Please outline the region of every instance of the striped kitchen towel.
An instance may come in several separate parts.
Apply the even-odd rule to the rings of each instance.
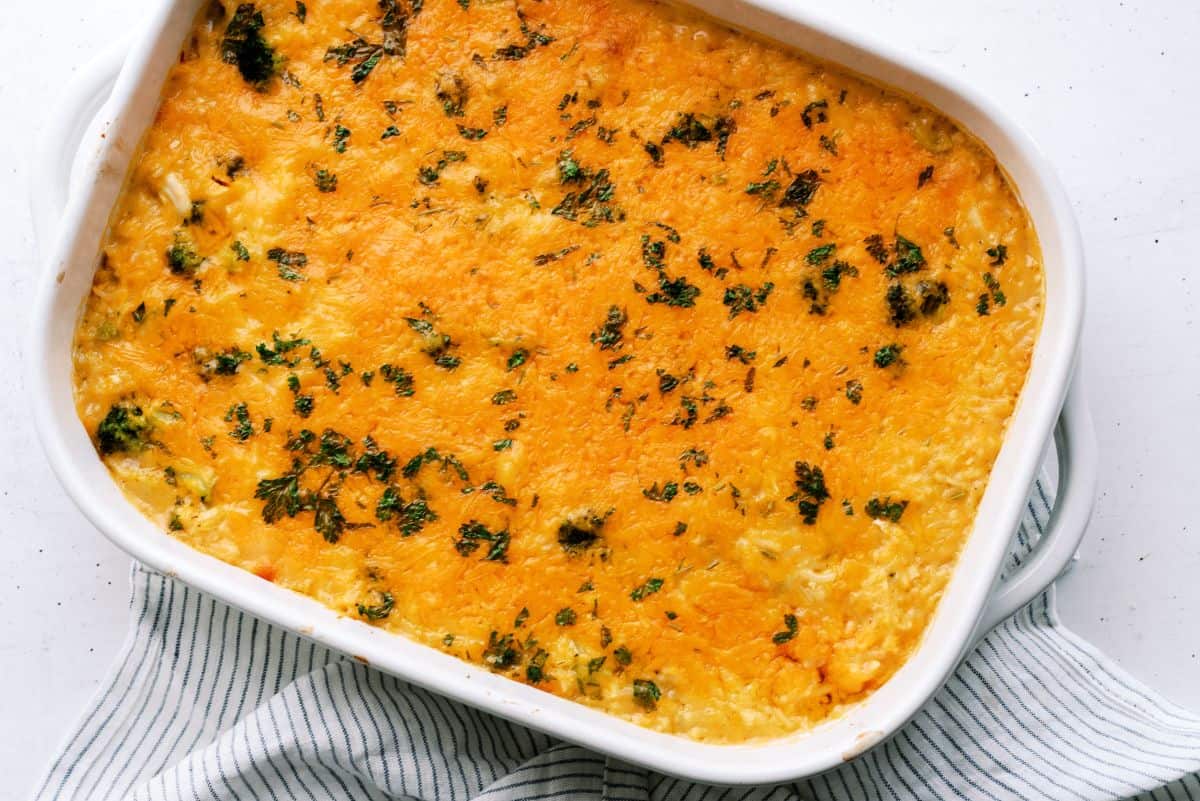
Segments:
[[[132,630],[111,675],[51,766],[35,797],[40,801],[147,799],[252,799],[270,801],[345,799],[562,800],[568,799],[730,801],[737,799],[987,799],[1140,799],[1200,801],[1200,716],[1177,707],[1132,679],[1057,622],[1052,589],[987,636],[928,706],[892,740],[830,773],[793,785],[734,789],[697,785],[638,769],[468,708],[374,670],[248,616],[162,575],[136,565],[132,572]],[[1030,552],[1050,508],[1039,484],[1014,540],[1009,570]]]

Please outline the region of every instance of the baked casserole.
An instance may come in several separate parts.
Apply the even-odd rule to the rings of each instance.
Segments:
[[[176,64],[112,218],[74,346],[77,411],[118,484],[145,514],[189,545],[350,615],[543,689],[660,730],[711,742],[742,742],[810,728],[879,688],[906,660],[927,626],[968,534],[1027,372],[1042,313],[1043,279],[1036,233],[997,162],[969,133],[925,104],[676,6],[640,0],[308,0],[206,6]]]

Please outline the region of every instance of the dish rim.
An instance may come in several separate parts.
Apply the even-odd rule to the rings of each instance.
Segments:
[[[1073,215],[1058,181],[1032,141],[985,98],[956,79],[912,57],[781,0],[689,0],[690,6],[920,99],[946,114],[988,146],[1017,186],[1042,241],[1046,288],[1045,308],[1032,363],[967,542],[920,645],[885,685],[838,717],[809,730],[759,742],[726,745],[708,744],[645,729],[609,714],[515,682],[441,652],[337,614],[309,598],[284,589],[195,550],[156,528],[124,499],[101,462],[75,413],[70,364],[71,342],[81,303],[90,287],[100,240],[129,163],[146,127],[133,119],[158,105],[162,78],[203,0],[162,0],[133,45],[102,116],[92,164],[70,197],[40,285],[29,351],[35,421],[50,463],[77,506],[110,540],[143,562],[249,612],[414,683],[514,721],[665,773],[716,784],[759,784],[793,780],[825,771],[871,748],[899,729],[939,688],[969,648],[1063,400],[1072,372],[1083,317],[1083,258]]]

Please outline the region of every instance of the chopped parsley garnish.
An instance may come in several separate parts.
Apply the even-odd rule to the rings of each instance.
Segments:
[[[991,300],[997,306],[1002,306],[1006,305],[1007,299],[1005,294],[1002,290],[999,282],[989,271],[983,274],[983,280],[991,295]]]
[[[821,468],[813,466],[806,462],[799,461],[794,464],[795,480],[795,492],[787,498],[788,502],[795,502],[804,523],[808,525],[814,525],[818,515],[820,507],[830,497]]]
[[[326,429],[318,439],[311,431],[305,429],[288,441],[287,448],[293,455],[292,468],[280,477],[262,479],[258,483],[254,497],[264,501],[262,515],[265,522],[273,523],[284,516],[295,517],[302,512],[313,511],[313,526],[328,543],[336,543],[349,524],[343,515],[337,501],[344,479],[354,464],[353,442],[347,437],[331,429]],[[313,489],[307,489],[300,481],[310,470],[324,474]],[[306,397],[311,401],[310,396],[298,396],[297,402]]]
[[[495,405],[505,405],[516,401],[517,395],[515,391],[511,389],[506,389],[493,394],[491,398],[491,403]]]
[[[734,344],[725,347],[725,358],[728,360],[737,360],[744,364],[748,365],[755,360],[757,355],[756,351],[748,351],[740,345]]]
[[[580,245],[572,245],[556,251],[540,254],[534,257],[533,261],[536,266],[543,266],[552,262],[560,259],[579,249]]]
[[[385,363],[379,367],[379,374],[383,380],[393,385],[395,394],[402,397],[410,397],[414,395],[414,376],[402,367],[395,366],[389,363]]]
[[[828,121],[827,111],[829,103],[823,99],[808,103],[802,111],[801,118],[805,128],[811,129],[815,123],[824,123]]]
[[[303,281],[303,274],[292,268],[305,268],[308,263],[307,254],[297,251],[289,251],[276,247],[270,249],[267,253],[267,259],[276,262],[278,271],[279,277],[289,281]]]
[[[522,655],[513,635],[509,634],[498,636],[498,632],[492,631],[489,636],[489,642],[482,654],[482,661],[494,670],[506,670],[518,666],[522,660]]]
[[[490,544],[483,558],[487,561],[507,562],[507,551],[510,541],[510,534],[506,529],[494,533],[481,523],[476,520],[472,520],[459,526],[459,539],[454,542],[455,549],[464,557],[471,555],[485,542]]]
[[[422,0],[379,0],[378,5],[384,14],[377,20],[380,27],[381,41],[373,44],[360,36],[344,44],[329,47],[324,56],[323,61],[335,61],[340,68],[353,60],[356,64],[351,73],[352,83],[359,84],[366,79],[385,56],[404,57],[406,53],[408,28],[411,22],[421,11],[423,4]]]
[[[445,73],[438,76],[435,86],[435,97],[441,105],[446,117],[462,117],[469,97],[469,87],[465,80],[457,74],[451,73]]]
[[[310,416],[314,407],[314,398],[310,395],[297,395],[294,400],[293,405],[293,409],[300,417],[305,418]]]
[[[525,364],[529,356],[529,350],[522,348],[518,348],[506,359],[506,371],[510,372]]]
[[[545,664],[549,655],[544,649],[538,648],[527,664],[525,673],[527,681],[533,684],[537,684],[544,680],[545,676]]]
[[[703,450],[695,448],[688,448],[682,452],[679,458],[680,467],[686,474],[688,463],[692,464],[697,469],[704,467],[709,463],[710,458],[708,454]]]
[[[804,210],[811,202],[821,182],[819,174],[814,170],[809,169],[796,175],[785,190],[779,203],[780,207],[793,209],[799,212]]]
[[[633,682],[632,691],[633,697],[636,702],[645,709],[649,711],[654,711],[661,697],[661,691],[653,681],[644,679],[635,679]]]
[[[298,338],[287,340],[282,339],[276,330],[272,335],[273,345],[269,346],[265,343],[259,343],[256,347],[256,351],[264,364],[274,366],[285,366],[294,367],[299,364],[301,357],[297,356],[293,361],[285,358],[284,354],[303,346],[311,344],[309,340],[304,338]]]
[[[625,212],[613,203],[616,190],[607,167],[596,171],[589,170],[575,161],[571,150],[561,152],[558,164],[560,184],[572,187],[552,210],[550,214],[590,227],[603,223],[610,223],[625,219]]]
[[[715,141],[717,155],[724,160],[729,138],[736,130],[736,124],[732,118],[724,116],[716,117],[682,112],[677,115],[674,123],[661,140],[663,145],[673,142],[678,142],[690,149],[695,149],[701,144]],[[662,161],[662,151],[656,145],[654,150],[645,148],[657,165]]]
[[[225,422],[231,422],[236,423],[228,434],[234,439],[240,442],[244,442],[255,433],[250,417],[247,406],[243,401],[229,408],[224,417]]]
[[[325,169],[317,169],[314,173],[313,178],[314,184],[319,192],[326,193],[336,192],[338,181],[337,175]]]
[[[786,643],[793,639],[798,632],[798,620],[794,614],[788,613],[783,616],[785,629],[775,633],[772,637],[772,641],[777,645],[781,645]]]
[[[863,240],[868,254],[881,264],[886,264],[889,259],[889,252],[882,236],[878,234],[872,234]]]
[[[663,483],[661,489],[657,481],[649,488],[644,488],[641,493],[648,499],[657,502],[668,503],[672,501],[678,493],[679,488],[677,483],[673,481]]]
[[[576,611],[568,606],[559,610],[555,616],[555,625],[562,627],[567,627],[575,625],[577,618]]]
[[[886,296],[886,300],[889,310],[889,319],[895,327],[900,327],[916,319],[916,315],[911,296],[902,284],[898,282],[890,283]]]
[[[860,404],[863,396],[863,384],[857,379],[851,379],[846,382],[845,389],[845,394],[848,400],[855,405]]]
[[[774,283],[767,282],[757,289],[745,284],[740,284],[732,286],[726,288],[723,298],[723,304],[730,309],[729,318],[733,319],[743,312],[756,313],[766,302],[774,288]]]
[[[410,328],[418,334],[423,340],[422,350],[433,360],[434,364],[447,370],[453,370],[460,365],[461,359],[451,351],[457,347],[449,335],[436,331],[432,323],[428,319],[412,318],[405,318]]]
[[[262,30],[265,25],[263,16],[252,2],[239,5],[226,27],[221,43],[221,57],[223,62],[236,66],[243,80],[259,91],[264,91],[271,78],[276,74],[279,62],[274,49],[263,37]]]
[[[832,243],[828,243],[810,250],[806,256],[806,262],[811,265],[819,266],[827,262],[836,250],[836,245]]]
[[[384,591],[379,593],[380,599],[380,603],[373,605],[365,605],[359,602],[356,606],[359,615],[368,620],[376,621],[388,617],[393,610],[394,606],[394,597],[390,592]]]
[[[387,486],[376,505],[375,517],[382,522],[396,521],[403,536],[410,536],[422,530],[426,524],[437,520],[438,516],[428,505],[424,497],[418,497],[406,502],[398,489],[393,486]]]
[[[892,343],[881,347],[877,350],[874,356],[874,363],[876,367],[882,368],[886,368],[901,361],[902,346]]]
[[[238,261],[250,261],[250,253],[244,244],[239,240],[234,240],[231,245],[231,249]]]
[[[894,261],[886,267],[885,271],[888,276],[893,278],[903,274],[917,272],[925,265],[926,261],[921,249],[918,245],[897,233],[893,248],[895,256]]]
[[[1001,266],[1007,261],[1008,253],[1008,249],[1005,244],[999,243],[987,249],[986,253],[991,259],[990,265],[994,266]]]
[[[633,601],[638,602],[642,601],[648,596],[656,593],[660,591],[664,585],[663,579],[659,578],[650,578],[631,591],[630,597]]]
[[[897,524],[909,503],[907,500],[893,501],[890,496],[883,499],[871,498],[866,504],[864,510],[867,515],[874,519],[885,519]]]
[[[425,465],[438,464],[442,473],[452,470],[462,482],[466,482],[470,480],[468,472],[458,459],[452,454],[443,455],[435,448],[430,447],[410,459],[402,469],[402,476],[407,479],[414,478]]]
[[[780,185],[778,181],[774,179],[769,179],[764,181],[751,182],[746,186],[745,193],[752,196],[759,196],[772,197],[780,189]]]
[[[467,153],[460,151],[448,151],[443,151],[442,156],[433,167],[423,165],[418,170],[418,180],[425,185],[432,185],[438,181],[443,171],[452,163],[466,161]]]
[[[529,25],[523,12],[518,7],[517,14],[520,30],[525,39],[524,44],[511,44],[503,46],[496,50],[492,57],[496,60],[502,60],[515,61],[523,59],[529,55],[539,47],[544,47],[554,42],[554,38],[540,31],[533,30]]]
[[[628,321],[628,317],[625,311],[618,306],[614,305],[609,308],[604,322],[598,330],[591,335],[591,342],[598,345],[601,350],[610,350],[618,348],[622,344],[624,328]]]
[[[701,293],[698,287],[691,284],[682,276],[672,279],[664,272],[660,272],[658,276],[658,290],[645,296],[647,303],[654,304],[660,303],[673,307],[689,308],[695,306],[695,300]]]
[[[347,147],[348,141],[351,134],[351,130],[339,124],[334,127],[333,148],[337,153],[344,153]]]
[[[354,463],[354,471],[370,476],[373,472],[376,479],[383,482],[389,481],[395,470],[397,462],[388,452],[380,449],[372,436],[366,436],[363,441],[363,452]]]
[[[216,354],[210,359],[201,363],[202,375],[216,375],[231,376],[236,374],[241,364],[252,359],[252,355],[235,347],[231,347],[222,352]]]

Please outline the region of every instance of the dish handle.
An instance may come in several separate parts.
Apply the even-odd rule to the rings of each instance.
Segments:
[[[109,97],[129,48],[129,42],[123,40],[114,43],[78,69],[51,105],[38,139],[30,176],[30,199],[32,216],[38,248],[44,253],[52,241],[74,182],[74,176],[80,174],[75,168],[81,157],[97,155],[99,147],[84,148],[85,137],[92,131],[100,132],[97,126],[98,117]]]
[[[1052,511],[1039,541],[1025,563],[1000,583],[985,608],[976,629],[975,643],[981,639],[997,625],[1030,602],[1063,573],[1075,555],[1089,521],[1096,494],[1098,446],[1090,413],[1077,371],[1068,391],[1054,434],[1058,465],[1058,488]]]

